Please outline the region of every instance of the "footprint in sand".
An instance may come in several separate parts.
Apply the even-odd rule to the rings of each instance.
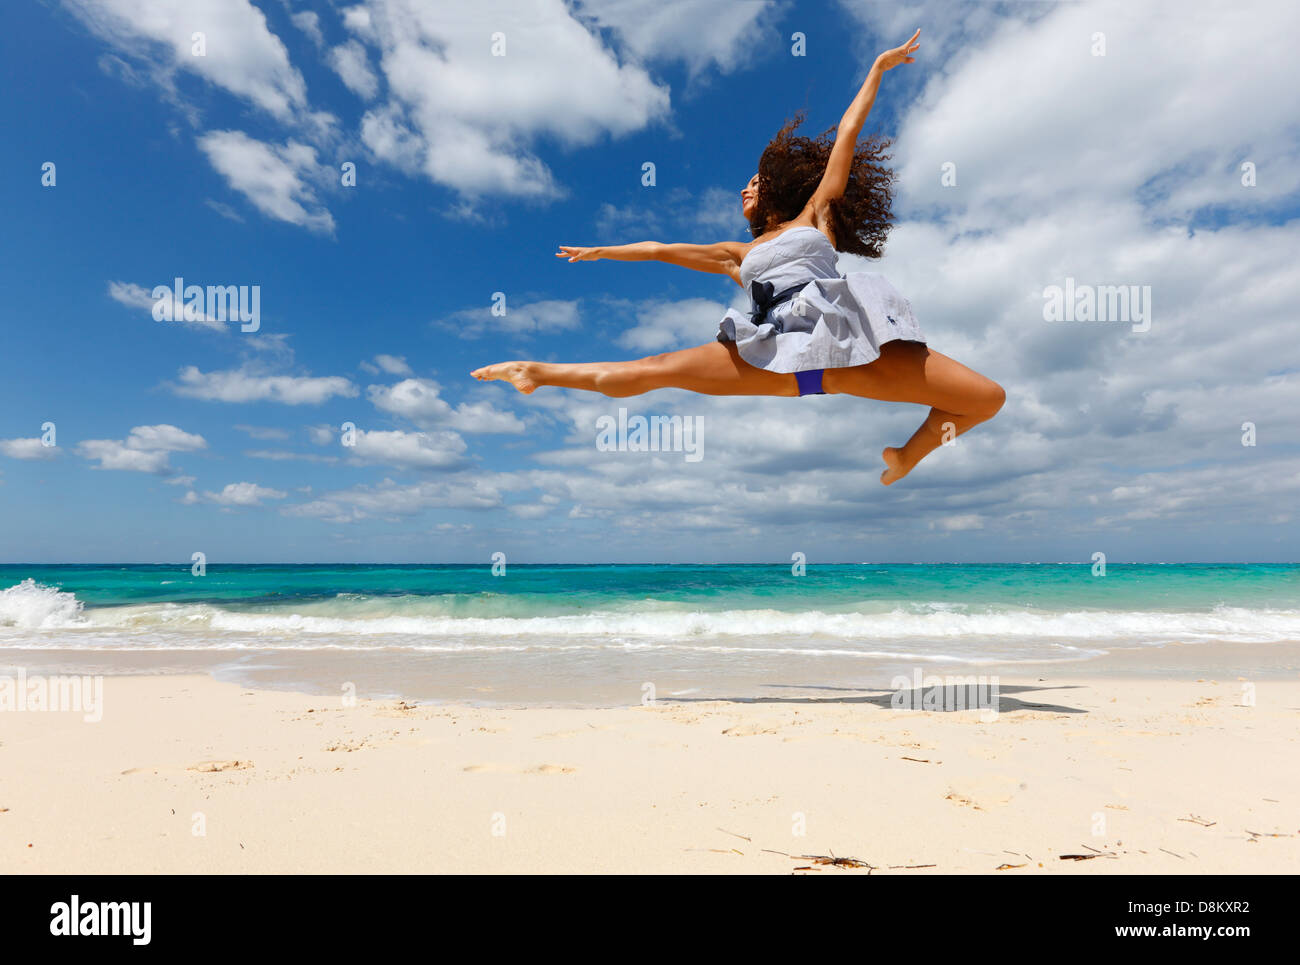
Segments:
[[[246,760],[227,760],[223,761],[205,761],[190,766],[187,770],[206,773],[233,770],[248,769],[254,767],[253,762]]]
[[[508,765],[498,764],[474,764],[463,768],[463,772],[476,773],[521,773],[544,774],[568,774],[577,770],[573,767],[549,764],[543,764],[530,768],[522,769]]]
[[[367,747],[367,739],[351,741],[336,741],[324,747],[323,750],[327,752],[354,752]]]
[[[982,777],[968,778],[962,781],[960,789],[951,785],[945,798],[961,806],[968,806],[978,810],[985,810],[990,807],[1006,805],[1011,801],[1017,789],[1024,789],[1014,779],[1004,775],[990,775]]]
[[[220,761],[203,761],[187,767],[184,771],[207,773],[235,770],[249,769],[254,767],[252,760],[222,760]],[[164,766],[146,766],[129,768],[120,772],[121,775],[131,775],[148,773],[156,775],[163,771],[175,773],[178,769]]]

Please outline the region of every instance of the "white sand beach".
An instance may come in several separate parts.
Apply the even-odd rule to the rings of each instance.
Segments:
[[[197,674],[105,677],[103,719],[91,724],[74,712],[0,712],[0,873],[515,872],[906,874],[1282,873],[1300,871],[1300,680],[1084,678],[1001,678],[999,714],[894,710],[887,692],[850,692],[746,702],[670,702],[618,709],[506,708],[363,699],[346,708],[340,698],[250,689]],[[816,856],[858,859],[861,868],[818,863]]]

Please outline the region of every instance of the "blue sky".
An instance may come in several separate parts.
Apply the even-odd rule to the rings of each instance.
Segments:
[[[3,32],[6,256],[0,263],[8,348],[0,357],[0,561],[233,561],[482,561],[498,550],[517,562],[788,560],[1070,560],[1294,560],[1297,454],[1297,120],[1263,91],[1294,90],[1298,72],[1281,51],[1261,50],[1207,72],[1224,36],[1295,33],[1290,4],[1209,5],[754,3],[478,3],[468,7],[400,0],[311,5],[290,0],[68,0],[13,9]],[[924,412],[848,398],[706,399],[671,390],[625,401],[548,388],[528,397],[468,378],[468,370],[498,359],[617,360],[711,341],[720,315],[744,296],[730,280],[657,264],[571,263],[552,257],[557,244],[745,239],[738,197],[770,135],[801,106],[811,135],[835,124],[875,55],[922,27],[921,58],[887,75],[867,128],[897,136],[898,226],[881,263],[844,256],[841,269],[881,271],[909,296],[932,346],[1002,381],[1010,397],[1004,413],[887,490],[878,485],[880,447],[904,441]],[[260,286],[261,329],[153,320],[148,292],[179,275],[191,284]],[[1122,323],[1044,323],[1043,290],[1069,276],[1083,284],[1151,286],[1154,322],[1144,334]],[[702,418],[704,458],[597,450],[597,421],[619,410]],[[507,317],[487,312],[494,292],[505,293]],[[340,445],[345,421],[361,431],[357,446]],[[806,35],[808,56],[791,56],[793,33]],[[356,186],[339,183],[342,163],[356,164]],[[1241,445],[1244,421],[1256,424],[1256,446]],[[1258,183],[1242,185],[1241,162],[1254,164]],[[940,183],[942,164],[955,164],[957,185]],[[505,57],[489,53],[495,31],[505,35]],[[643,163],[655,164],[656,186],[641,185]],[[56,185],[41,185],[43,163],[55,163]],[[58,446],[35,442],[52,422]]]

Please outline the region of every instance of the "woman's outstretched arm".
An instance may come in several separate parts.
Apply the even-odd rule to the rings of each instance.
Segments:
[[[853,163],[857,138],[873,105],[883,73],[900,64],[914,62],[913,53],[920,47],[916,41],[920,33],[919,28],[908,42],[879,55],[869,72],[861,88],[839,123],[836,138],[821,181],[809,204],[817,211],[828,202],[843,195]]]
[[[652,241],[645,241],[626,245],[585,247],[560,245],[556,257],[566,257],[570,262],[606,259],[629,261],[658,261],[708,273],[727,274],[739,283],[739,266],[744,250],[744,243],[728,241],[710,244],[664,243]]]

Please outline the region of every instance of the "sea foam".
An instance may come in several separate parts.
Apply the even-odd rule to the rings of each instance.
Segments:
[[[65,592],[53,587],[38,583],[29,578],[0,592],[0,627],[12,627],[24,629],[50,629],[71,626],[83,622],[83,605],[73,593]]]

